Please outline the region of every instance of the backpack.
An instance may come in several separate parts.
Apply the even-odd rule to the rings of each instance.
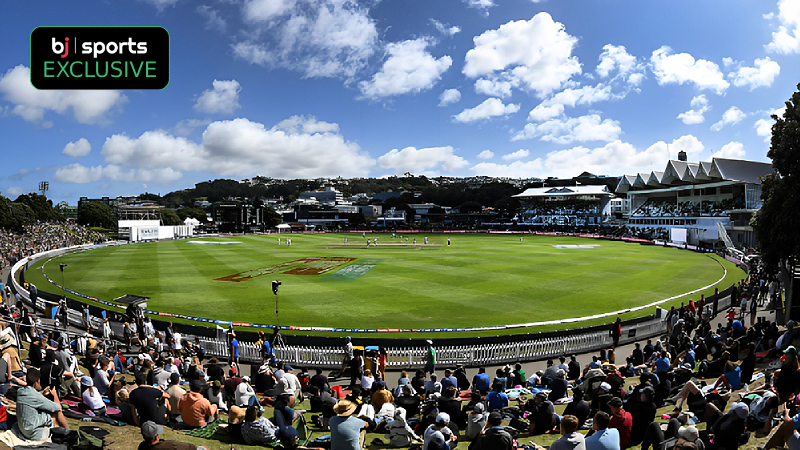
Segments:
[[[51,436],[53,443],[66,445],[69,450],[102,450],[104,447],[104,440],[91,435],[81,430],[58,428],[51,428]]]

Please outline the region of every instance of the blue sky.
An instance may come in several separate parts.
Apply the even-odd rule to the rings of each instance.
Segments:
[[[369,1],[331,0],[142,0],[138,1],[4,2],[0,9],[0,36],[4,44],[0,57],[0,131],[3,160],[0,171],[0,192],[9,197],[36,190],[39,181],[50,181],[50,198],[75,204],[78,197],[133,195],[146,191],[163,194],[214,178],[244,179],[258,175],[279,178],[378,177],[404,173],[460,176],[571,177],[583,171],[611,175],[662,170],[668,158],[685,149],[693,162],[717,156],[765,161],[773,112],[778,114],[800,81],[800,0],[639,2],[610,0],[391,0]],[[171,80],[161,91],[36,91],[29,83],[29,35],[36,26],[124,26],[164,26],[171,36]]]

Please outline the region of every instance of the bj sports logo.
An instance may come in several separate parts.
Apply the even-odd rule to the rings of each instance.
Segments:
[[[170,74],[169,47],[169,34],[163,27],[37,27],[31,34],[31,84],[38,89],[112,89],[116,90],[163,89],[169,82]]]

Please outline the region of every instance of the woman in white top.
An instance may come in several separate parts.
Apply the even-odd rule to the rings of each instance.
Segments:
[[[370,370],[366,369],[361,379],[361,383],[362,389],[367,390],[371,390],[373,384],[375,380]]]

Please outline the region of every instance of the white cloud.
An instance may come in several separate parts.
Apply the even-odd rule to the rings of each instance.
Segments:
[[[9,187],[6,191],[9,197],[22,195],[25,191],[20,187]]]
[[[52,111],[61,115],[72,115],[78,123],[91,124],[106,122],[113,111],[120,109],[123,104],[127,102],[128,98],[119,91],[107,90],[37,90],[30,83],[30,69],[22,64],[7,71],[0,79],[0,92],[5,100],[15,105],[10,112],[21,117],[26,121],[47,127],[48,123],[44,119],[46,111]]]
[[[739,142],[733,141],[723,146],[719,151],[712,154],[712,157],[734,159],[740,159],[744,158],[746,153],[743,148],[743,144]]]
[[[543,171],[542,159],[538,158],[532,161],[515,161],[509,164],[502,164],[486,162],[478,163],[469,169],[476,175],[499,177],[522,178],[528,178],[541,175]]]
[[[455,89],[446,89],[439,97],[440,102],[437,106],[446,106],[458,102],[461,98],[461,94],[459,90]]]
[[[502,156],[502,159],[507,161],[512,160],[519,160],[528,157],[530,153],[529,150],[525,149],[520,149],[520,150],[510,153],[506,154]]]
[[[609,175],[632,174],[662,169],[673,152],[677,156],[677,151],[682,149],[693,155],[699,155],[704,146],[693,135],[686,135],[674,140],[670,144],[660,141],[640,152],[632,144],[616,140],[608,143],[601,147],[589,148],[581,146],[549,153],[543,157],[528,161],[517,161],[507,164],[500,164],[483,162],[469,168],[475,175],[482,175],[516,177],[542,177],[553,176],[563,178],[573,177],[583,171],[601,175]]]
[[[559,116],[563,113],[565,108],[563,104],[555,104],[547,106],[543,103],[538,105],[529,113],[528,120],[533,121],[543,121],[551,119]]]
[[[476,156],[480,159],[482,159],[487,160],[493,158],[495,154],[490,150],[486,149],[481,152]]]
[[[199,5],[196,9],[197,13],[204,17],[206,20],[206,24],[205,28],[208,30],[217,30],[225,33],[227,27],[227,23],[225,19],[221,17],[217,11],[207,5]]]
[[[469,7],[481,9],[486,10],[491,7],[495,6],[494,1],[492,0],[463,0]]]
[[[91,145],[86,138],[82,138],[75,142],[70,142],[66,145],[62,151],[63,154],[73,157],[77,157],[84,156],[90,153],[91,149]]]
[[[242,107],[239,103],[239,93],[241,90],[240,84],[235,80],[217,80],[215,79],[212,84],[214,88],[205,90],[199,97],[193,107],[196,111],[211,114],[219,113],[230,114]]]
[[[191,119],[186,119],[178,122],[175,126],[174,130],[175,134],[182,136],[187,136],[193,132],[196,128],[205,126],[212,122],[211,120]]]
[[[738,87],[749,86],[751,91],[758,87],[770,87],[776,76],[780,75],[780,67],[778,63],[767,58],[755,60],[755,67],[739,67],[737,71],[728,73],[728,78],[731,78],[734,85]]]
[[[765,142],[769,142],[771,140],[772,132],[772,127],[775,121],[770,119],[759,119],[754,123],[754,128],[756,128],[756,133],[758,136],[765,137]]]
[[[770,117],[760,119],[755,122],[754,127],[758,136],[765,137],[764,142],[770,142],[772,134],[772,127],[775,122],[775,120],[770,116],[774,115],[778,117],[782,118],[785,111],[785,107],[781,107],[763,112]]]
[[[430,43],[425,37],[419,39],[387,44],[386,49],[388,56],[380,71],[374,75],[370,81],[363,81],[358,84],[364,97],[375,99],[388,96],[404,94],[411,92],[416,93],[430,88],[441,79],[441,75],[451,66],[452,60],[448,55],[437,59],[425,50]]]
[[[515,113],[519,110],[520,104],[510,104],[506,105],[500,100],[496,98],[489,98],[477,106],[471,109],[465,109],[460,113],[454,116],[454,121],[463,123],[476,121],[496,117],[503,116]]]
[[[340,133],[337,124],[319,121],[311,117],[293,116],[270,128],[244,118],[212,122],[206,129],[199,144],[185,138],[172,135],[163,130],[147,131],[137,138],[119,134],[107,138],[101,150],[107,164],[146,169],[170,168],[176,171],[197,171],[210,172],[223,176],[247,177],[256,174],[278,178],[352,177],[366,176],[376,162],[355,143],[347,142]]]
[[[380,167],[394,169],[396,174],[401,174],[407,172],[418,173],[433,169],[439,168],[444,171],[451,172],[469,164],[464,158],[455,155],[453,147],[449,146],[444,147],[437,147],[417,149],[413,147],[407,147],[401,150],[394,149],[379,157],[378,164]]]
[[[541,12],[530,20],[511,21],[494,30],[489,30],[473,38],[474,48],[467,52],[463,72],[468,78],[482,78],[488,80],[491,84],[504,83],[513,87],[533,91],[539,96],[544,96],[561,87],[575,74],[582,73],[577,57],[571,55],[577,39],[565,32],[563,24],[554,21],[548,13]]]
[[[518,80],[504,76],[491,76],[488,78],[477,79],[474,85],[475,92],[484,95],[502,98],[509,98],[512,94],[512,89],[518,87]]]
[[[652,53],[651,59],[652,69],[660,85],[675,83],[679,84],[694,83],[700,90],[707,89],[722,94],[729,86],[717,64],[701,59],[696,60],[689,53],[670,54],[672,50],[668,46],[664,46]]]
[[[448,36],[452,36],[460,32],[461,28],[457,26],[452,26],[446,25],[439,21],[435,19],[430,19],[431,22],[437,30],[442,34]]]
[[[705,120],[704,114],[709,110],[708,101],[704,94],[693,97],[690,105],[692,109],[678,115],[677,118],[682,120],[684,124],[690,125],[695,124],[703,123]]]
[[[245,22],[250,23],[257,31],[252,39],[232,44],[234,54],[250,63],[285,68],[302,72],[305,77],[329,77],[351,79],[364,67],[377,48],[378,34],[374,20],[368,15],[368,9],[356,0],[250,0],[243,5],[242,12]]]
[[[176,171],[168,167],[164,168],[146,169],[131,169],[125,170],[118,165],[96,166],[87,167],[76,163],[70,165],[57,168],[54,175],[55,180],[63,183],[82,184],[103,180],[108,180],[122,182],[144,182],[162,184],[170,183],[182,178],[182,173]]]
[[[609,119],[601,120],[600,115],[592,114],[574,118],[554,119],[538,124],[530,123],[525,126],[523,130],[512,137],[512,141],[528,139],[539,137],[540,140],[553,142],[559,144],[568,144],[574,142],[601,141],[615,141],[622,132],[619,122]]]
[[[722,119],[711,126],[711,131],[717,131],[721,130],[724,126],[729,125],[733,125],[737,124],[746,117],[746,114],[739,109],[737,107],[733,106],[723,113]]]
[[[617,70],[621,76],[625,76],[637,68],[637,58],[629,54],[624,46],[617,46],[610,44],[603,46],[603,51],[599,58],[600,61],[595,71],[602,78],[608,77],[612,71]]]
[[[159,12],[162,12],[165,8],[170,7],[174,7],[178,0],[143,0],[146,2],[151,4],[156,7]]]
[[[552,176],[562,178],[567,178],[575,176],[584,171],[601,175],[617,175],[625,173],[634,173],[652,170],[652,167],[664,167],[669,156],[658,145],[654,145],[643,151],[637,151],[633,145],[615,139],[601,147],[591,148],[580,146],[568,149],[550,152],[542,158],[537,158],[530,161],[515,161],[509,164],[500,164],[483,162],[471,167],[471,171],[477,175],[502,176],[519,178]]]
[[[778,17],[781,23],[777,32],[772,32],[772,41],[764,47],[769,52],[774,52],[784,54],[796,53],[800,52],[800,0],[779,0],[778,5],[779,10]],[[771,14],[764,17],[767,19],[772,19],[773,15]]]

